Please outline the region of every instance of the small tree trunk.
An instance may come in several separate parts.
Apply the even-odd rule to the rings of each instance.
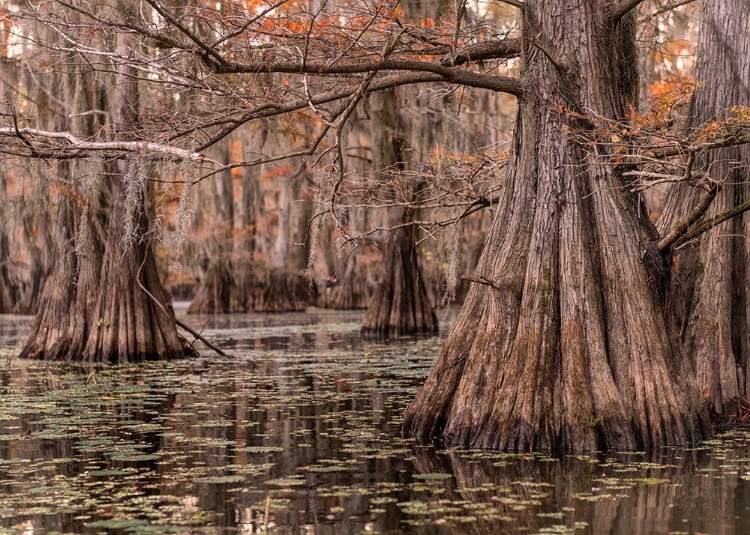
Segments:
[[[304,275],[298,272],[275,268],[264,270],[260,267],[256,272],[256,285],[251,290],[249,301],[254,311],[261,312],[300,312],[305,310],[310,302],[315,300],[315,289]]]
[[[685,349],[693,361],[702,395],[710,400],[715,410],[721,413],[729,400],[750,393],[750,379],[747,366],[750,353],[750,274],[748,270],[750,250],[747,241],[750,236],[750,213],[746,213],[719,225],[702,235],[698,242],[679,253],[670,298],[675,322],[681,333]],[[750,4],[741,0],[707,0],[703,3],[696,71],[696,89],[689,111],[689,127],[700,128],[709,122],[726,118],[732,106],[750,106]],[[737,163],[750,161],[750,146],[743,146],[719,149],[698,157],[694,171],[709,171],[712,180],[723,184],[706,216],[711,217],[750,200],[750,173],[747,166]],[[659,229],[664,234],[694,206],[701,195],[693,187],[678,185],[670,190],[667,203],[659,221]]]
[[[208,266],[204,274],[197,291],[187,310],[187,314],[206,314],[227,313],[236,311],[236,307],[232,307],[234,295],[237,291],[234,275],[228,258],[222,256],[208,261]]]
[[[7,232],[11,224],[9,215],[11,211],[7,209],[8,201],[7,197],[8,178],[6,169],[3,165],[0,169],[0,204],[3,208],[0,214],[0,313],[9,313],[14,311],[19,299],[19,291],[18,282],[12,271],[12,260],[10,252],[9,238]],[[0,94],[5,102],[9,103],[14,101],[12,88],[16,85],[17,70],[10,62],[0,61],[0,74],[2,78],[0,82]],[[0,39],[2,49],[7,53],[7,34]]]
[[[48,229],[49,222],[46,213],[40,213],[42,210],[39,199],[49,200],[49,192],[45,190],[39,193],[34,208],[36,213],[26,215],[23,219],[24,238],[29,257],[28,274],[23,291],[15,308],[15,312],[23,314],[31,314],[37,311],[45,278],[49,251],[53,249]]]
[[[554,449],[574,450],[619,449],[689,443],[704,436],[706,417],[687,360],[669,327],[658,295],[641,260],[641,248],[657,235],[616,170],[583,150],[567,133],[587,129],[586,113],[614,119],[622,117],[625,102],[632,99],[632,85],[621,72],[629,52],[635,49],[633,35],[612,23],[608,0],[528,0],[524,3],[523,28],[525,48],[522,78],[529,91],[521,98],[506,182],[491,232],[476,272],[488,282],[473,285],[439,359],[404,418],[404,433],[424,437],[441,437],[444,443],[505,450]]]

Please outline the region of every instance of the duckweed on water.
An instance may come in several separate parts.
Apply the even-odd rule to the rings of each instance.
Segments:
[[[361,341],[356,323],[342,322],[339,316],[321,311],[306,315],[218,317],[203,334],[224,343],[233,356],[141,365],[106,367],[68,366],[10,359],[22,317],[0,318],[0,357],[6,365],[0,373],[0,531],[4,533],[263,533],[449,533],[719,533],[717,525],[740,533],[750,525],[750,434],[744,431],[728,432],[691,450],[671,449],[649,453],[587,454],[558,457],[541,453],[506,453],[457,449],[439,450],[399,437],[402,411],[420,385],[440,350],[440,339],[409,340],[388,344]],[[201,328],[207,318],[187,318]]]

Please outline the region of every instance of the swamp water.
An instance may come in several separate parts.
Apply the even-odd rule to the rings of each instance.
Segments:
[[[443,534],[546,533],[707,533],[711,534],[750,533],[750,432],[727,433],[694,449],[667,449],[651,454],[590,454],[556,458],[545,455],[433,449],[399,437],[402,410],[415,393],[440,350],[440,339],[419,339],[381,345],[359,339],[359,313],[336,313],[314,310],[308,314],[227,316],[214,318],[182,318],[231,353],[231,358],[217,357],[205,349],[203,358],[135,366],[91,367],[50,364],[12,359],[30,318],[0,315],[0,533],[273,533],[288,534],[411,533]]]

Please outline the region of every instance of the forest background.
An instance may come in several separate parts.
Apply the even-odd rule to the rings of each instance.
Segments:
[[[184,355],[188,344],[177,333],[169,298],[191,299],[190,313],[298,311],[310,305],[368,309],[362,330],[383,336],[438,332],[436,308],[464,300],[471,285],[475,296],[459,324],[473,329],[452,335],[426,388],[407,414],[407,430],[463,443],[501,448],[625,446],[677,442],[706,433],[704,400],[718,413],[747,390],[747,191],[744,152],[748,137],[748,23],[748,2],[589,1],[579,10],[567,2],[287,2],[115,1],[100,4],[61,0],[2,3],[2,161],[0,176],[0,311],[37,314],[23,356],[117,362]],[[638,238],[607,251],[621,237],[600,207],[567,209],[610,189],[623,192],[612,203]],[[555,179],[547,171],[587,166],[594,180],[613,180],[614,188],[584,185],[567,199],[565,170]],[[487,380],[517,390],[509,407],[476,414]],[[597,74],[598,52],[583,59],[579,49],[589,36],[608,58]],[[608,76],[614,96],[590,96],[599,76]],[[642,281],[636,290],[612,289],[615,280]],[[556,207],[553,221],[535,215],[543,204]],[[574,400],[579,385],[590,385],[589,401]],[[608,273],[610,266],[631,260],[641,266]],[[632,297],[633,310],[618,309],[624,297]],[[702,108],[697,95],[715,95]],[[485,376],[502,363],[508,372]],[[496,324],[514,324],[508,335]],[[497,308],[486,300],[498,293]],[[568,40],[580,33],[578,48]]]

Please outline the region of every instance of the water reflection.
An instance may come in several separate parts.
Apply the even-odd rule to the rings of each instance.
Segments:
[[[231,357],[114,367],[67,366],[10,360],[0,373],[0,525],[7,532],[257,533],[332,534],[355,533],[635,533],[640,534],[678,532],[725,534],[750,532],[750,434],[733,433],[693,450],[664,450],[649,454],[597,454],[555,458],[539,454],[508,454],[460,450],[438,451],[398,437],[403,407],[413,396],[440,349],[439,339],[420,339],[388,344],[361,341],[351,315],[325,313],[312,316],[290,315],[221,317],[206,326],[204,318],[188,317],[192,327],[235,342]],[[1,318],[1,347],[12,347],[24,321]]]

